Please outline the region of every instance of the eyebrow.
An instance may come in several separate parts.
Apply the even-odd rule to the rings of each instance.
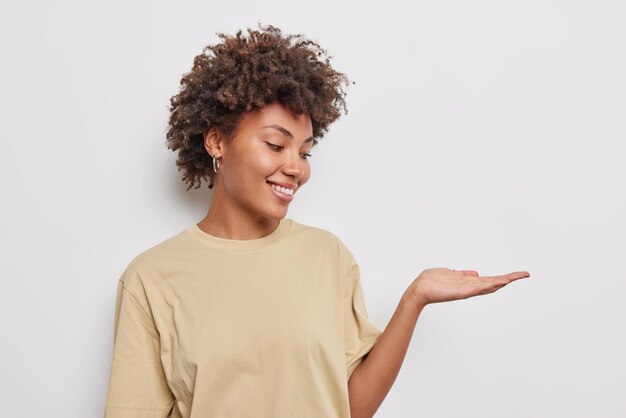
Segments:
[[[272,124],[264,126],[263,125],[262,129],[271,128],[275,129],[282,133],[284,135],[291,139],[293,139],[293,135],[290,131],[283,127],[279,125],[275,124]],[[304,141],[306,143],[311,141],[314,145],[318,142],[313,138],[315,137],[311,136]]]

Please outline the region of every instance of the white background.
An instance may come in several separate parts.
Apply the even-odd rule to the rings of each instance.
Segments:
[[[361,265],[363,287],[370,319],[383,330],[408,284],[425,268],[475,269],[485,276],[526,269],[532,275],[489,295],[426,307],[419,319],[403,368],[376,416],[381,418],[620,417],[626,416],[626,390],[625,226],[626,4],[620,1],[490,1],[384,2],[375,5],[333,1],[297,2],[143,2],[5,1],[0,8],[1,220],[0,369],[3,417],[102,417],[111,362],[116,281],[133,256],[203,218],[211,196],[206,186],[188,191],[175,167],[175,156],[165,145],[169,98],[178,92],[179,81],[206,44],[218,42],[217,32],[233,33],[261,22],[317,40],[333,57],[333,65],[357,83],[348,88],[349,113],[332,126],[312,157],[312,178],[290,206],[289,218],[331,230],[347,244]]]

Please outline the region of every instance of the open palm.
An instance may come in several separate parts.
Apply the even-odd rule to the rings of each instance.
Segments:
[[[479,272],[472,270],[462,270],[458,271],[445,268],[432,268],[425,270],[415,279],[410,288],[416,298],[425,305],[431,303],[435,303],[469,298],[470,297],[492,293],[513,281],[531,276],[527,271],[521,271],[495,276],[479,276]]]

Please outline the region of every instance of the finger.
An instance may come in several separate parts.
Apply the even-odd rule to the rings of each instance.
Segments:
[[[484,295],[492,293],[500,289],[513,281],[523,278],[529,277],[529,273],[524,271],[520,272],[516,272],[498,276],[488,276],[478,277],[478,283],[475,283],[475,285],[480,288],[476,290],[476,295]]]
[[[523,271],[509,273],[508,274],[495,276],[482,276],[478,278],[483,279],[490,281],[501,283],[509,283],[513,281],[525,278],[530,277],[530,273]]]
[[[486,280],[482,281],[483,287],[484,289],[489,290],[493,289],[495,287],[501,287],[506,285],[515,280],[511,280],[507,278],[497,277],[495,278],[489,278]],[[483,279],[482,277],[481,280]]]
[[[476,271],[472,270],[460,270],[456,271],[459,272],[463,274],[465,276],[471,276],[478,277],[479,275],[480,274]]]
[[[507,285],[505,284],[501,285],[496,286],[490,290],[486,290],[480,293],[480,295],[484,295],[488,294],[493,293],[498,290]]]

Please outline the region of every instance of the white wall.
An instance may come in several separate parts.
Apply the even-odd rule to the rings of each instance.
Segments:
[[[317,39],[332,55],[334,66],[357,82],[348,91],[349,114],[332,127],[312,158],[313,176],[291,207],[287,217],[334,231],[350,248],[360,263],[369,317],[383,329],[407,286],[426,267],[472,268],[487,276],[527,269],[532,276],[490,295],[427,307],[420,318],[401,373],[376,417],[483,417],[626,417],[623,393],[626,388],[625,265],[625,214],[626,4],[618,1],[491,1],[385,2],[371,6],[356,1],[277,2],[241,1],[218,5],[214,2],[94,2],[69,0],[4,2],[0,8],[0,122],[1,242],[1,388],[3,417],[101,417],[111,363],[115,286],[119,276],[133,256],[203,218],[210,200],[207,187],[187,192],[174,163],[175,155],[165,147],[168,101],[204,44],[217,42],[216,32],[256,26],[257,21]]]

